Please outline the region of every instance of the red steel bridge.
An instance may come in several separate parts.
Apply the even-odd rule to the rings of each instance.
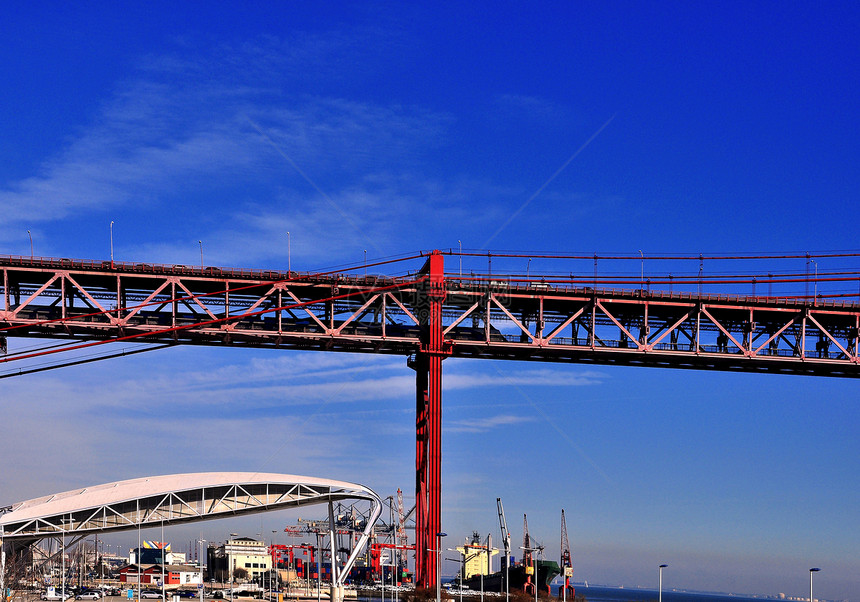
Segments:
[[[621,365],[859,378],[860,295],[818,295],[818,284],[841,283],[859,290],[860,271],[816,273],[811,296],[808,254],[806,275],[795,273],[731,276],[666,276],[644,279],[644,270],[635,276],[598,276],[596,255],[594,276],[512,275],[445,272],[444,254],[436,251],[367,266],[325,274],[11,256],[1,256],[0,347],[0,378],[128,354],[111,352],[108,343],[139,342],[142,350],[182,344],[394,354],[403,355],[416,374],[416,569],[418,585],[431,586],[436,580],[435,552],[441,517],[441,406],[442,362],[447,357]],[[703,288],[756,286],[768,284],[768,295],[704,294]],[[47,338],[55,340],[40,349],[16,352],[8,344],[11,337]],[[367,269],[398,262],[415,267],[399,276],[367,276]],[[806,287],[803,294],[771,296],[772,285]],[[449,253],[453,255],[477,255],[498,259],[503,255]],[[37,357],[49,366],[30,367]]]

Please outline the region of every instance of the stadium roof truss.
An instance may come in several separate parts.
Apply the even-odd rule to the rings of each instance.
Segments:
[[[3,542],[15,548],[25,547],[45,538],[69,538],[69,546],[92,534],[179,524],[320,504],[328,504],[331,525],[333,503],[342,500],[368,500],[371,504],[370,519],[338,577],[340,583],[347,574],[359,552],[364,546],[382,510],[382,502],[376,493],[364,486],[347,482],[291,475],[263,473],[194,473],[143,478],[75,490],[17,503],[0,510],[0,526]]]

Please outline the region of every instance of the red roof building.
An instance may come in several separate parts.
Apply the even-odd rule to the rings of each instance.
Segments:
[[[164,578],[164,584],[168,586],[173,585],[198,584],[202,583],[200,571],[194,567],[182,565],[138,564],[130,564],[120,569],[120,582],[124,584],[138,584],[138,576],[142,585],[160,585],[163,574]]]

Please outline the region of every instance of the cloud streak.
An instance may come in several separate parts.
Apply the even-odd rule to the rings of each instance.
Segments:
[[[446,425],[446,431],[450,433],[484,433],[498,428],[512,426],[535,421],[534,416],[502,415],[495,416],[475,418],[467,420],[452,421]]]
[[[229,266],[238,257],[249,259],[264,256],[265,246],[253,253],[239,253],[229,240],[257,241],[268,229],[249,215],[282,214],[285,226],[271,240],[283,239],[286,230],[302,230],[305,240],[316,240],[340,227],[340,236],[358,247],[373,248],[387,222],[369,219],[370,210],[391,206],[392,175],[414,170],[421,156],[441,143],[450,118],[421,108],[309,94],[284,86],[300,67],[288,57],[298,60],[323,52],[320,39],[309,39],[307,52],[294,48],[284,58],[281,40],[261,39],[240,48],[227,48],[215,65],[207,54],[155,57],[134,78],[122,83],[93,120],[72,136],[64,149],[44,161],[36,174],[15,181],[0,183],[0,228],[11,230],[15,224],[49,223],[129,207],[148,213],[169,210],[175,218],[203,219],[211,194],[236,193],[235,213],[222,222],[234,226],[206,237],[208,257]],[[188,243],[159,241],[146,244],[143,249],[151,253],[149,261],[186,263],[175,249]],[[245,236],[237,236],[237,225],[246,227]],[[343,52],[349,45],[344,42],[333,52]],[[387,185],[365,186],[375,179]],[[284,163],[281,155],[289,156],[292,167]],[[361,195],[350,189],[360,184]],[[118,221],[117,230],[130,228]],[[324,199],[339,210],[334,213]]]

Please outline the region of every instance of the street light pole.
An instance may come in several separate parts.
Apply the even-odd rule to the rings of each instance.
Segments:
[[[460,570],[460,602],[463,602],[463,578],[465,570],[466,559],[464,550],[463,557],[463,561]]]
[[[231,602],[233,602],[233,588],[234,590],[233,582],[235,567],[234,565],[231,571],[230,562],[230,558],[231,554],[227,554],[228,564],[228,571],[230,571],[230,598]],[[232,538],[237,537],[238,533],[230,533],[231,539],[230,543],[232,549]],[[235,566],[235,559],[233,559],[233,563]]]
[[[65,536],[66,532],[65,523],[65,517],[63,520],[64,525],[63,529],[62,546],[62,553],[61,557],[62,563],[62,598],[65,602],[66,580],[65,557],[66,553],[65,548]],[[69,519],[71,524],[71,513]],[[5,591],[4,594],[5,597]]]
[[[460,602],[463,600],[463,579],[466,567],[466,563],[473,558],[477,557],[480,553],[469,554],[467,557],[465,545],[462,551],[458,548],[448,548],[449,551],[454,551],[460,553],[462,557],[461,567],[459,571],[460,591]],[[483,574],[481,574],[482,594],[483,597]]]
[[[658,602],[662,602],[662,570],[668,566],[667,564],[662,564],[658,566],[659,572],[659,578],[658,582],[659,594]]]
[[[141,518],[139,505],[138,501],[137,517],[138,527],[138,547],[135,553],[135,560],[138,567],[137,588],[138,595],[137,596],[138,602],[141,600],[142,579],[141,568],[141,529]]]
[[[203,263],[204,265],[203,257],[202,240],[198,240],[200,251],[200,259],[201,271],[203,268]]]
[[[34,256],[33,247],[33,243],[31,231],[29,229],[27,230],[30,242],[31,254],[31,261],[33,260]]]
[[[506,549],[505,572],[505,580],[506,598],[506,602],[510,602],[509,573],[510,562],[511,558],[510,553],[510,535],[508,532],[506,535],[505,551]],[[501,509],[500,512],[501,515]]]
[[[103,551],[102,554],[102,561],[99,563],[99,541],[97,533],[95,536],[95,562],[99,564],[99,585],[103,586],[104,577],[103,573]],[[102,540],[102,546],[104,546],[104,542]]]
[[[491,550],[491,534],[488,533],[486,546],[487,566],[482,568],[481,575],[481,602],[484,602],[484,571],[486,570],[487,574],[490,574],[492,567],[492,556],[493,550]]]
[[[538,574],[537,553],[543,551],[542,545],[537,547],[520,547],[524,552],[523,560],[525,560],[525,552],[531,552],[533,577],[535,592],[535,602],[538,602]]]
[[[809,570],[810,586],[810,594],[809,598],[810,602],[813,602],[814,598],[813,597],[813,574],[814,572],[818,572],[822,569],[818,568],[810,568]]]
[[[5,526],[0,525],[0,593],[5,599],[6,585],[5,577],[6,571],[6,557],[4,544],[3,540],[5,536]]]
[[[437,585],[437,590],[436,601],[441,602],[441,538],[447,536],[447,533],[442,532],[438,532],[436,535],[437,539],[436,543],[437,561],[437,573],[436,577]]]
[[[162,602],[166,602],[166,595],[165,572],[165,566],[166,560],[165,553],[164,530],[164,523],[162,518],[161,525],[161,543],[160,541],[161,549],[160,553],[162,568]]]
[[[113,238],[113,227],[114,223],[113,219],[110,223],[110,245],[111,269],[115,268],[114,267],[114,261]]]
[[[198,546],[198,565],[200,570],[201,584],[201,600],[205,589],[205,584],[203,562],[203,553],[204,549],[203,545],[207,541],[204,539],[197,540]]]
[[[270,600],[274,595],[274,577],[275,573],[274,552],[274,541],[277,531],[278,530],[272,530],[272,542],[270,550],[270,560],[271,564],[269,576],[270,594]]]
[[[316,532],[317,546],[317,602],[321,602],[321,563],[322,555],[321,538],[321,534],[318,528]]]

